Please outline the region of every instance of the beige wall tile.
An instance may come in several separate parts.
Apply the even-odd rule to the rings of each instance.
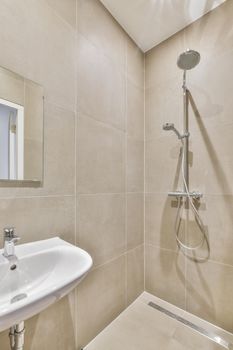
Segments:
[[[48,104],[45,108],[45,113],[47,114],[47,118],[45,118],[45,172],[44,187],[49,189],[50,193],[74,194],[75,174],[75,114]],[[68,171],[69,176],[66,175]]]
[[[131,138],[128,137],[127,140],[127,192],[143,192],[144,188],[144,141]]]
[[[206,262],[209,259],[214,262],[233,266],[232,249],[232,196],[220,195],[205,195],[199,207],[199,211],[205,226],[205,230],[208,241],[208,245],[204,242],[203,246],[194,252],[195,257]],[[202,236],[198,227],[191,219],[187,225],[188,229],[187,239],[191,245],[195,245],[202,240]]]
[[[142,52],[136,45],[132,40],[131,38],[127,38],[127,74],[129,81],[134,84],[141,88],[144,88],[144,55]]]
[[[133,302],[144,290],[144,245],[141,245],[136,248],[131,250],[127,252],[127,304],[129,304]]]
[[[1,65],[27,78],[39,83],[45,87],[45,94],[48,99],[54,103],[70,110],[74,110],[75,96],[74,86],[75,82],[75,36],[74,30],[61,20],[56,14],[52,8],[47,5],[44,1],[28,0],[21,2],[14,0],[10,3],[6,0],[1,1],[0,22],[0,38],[2,53],[0,60]]]
[[[83,35],[102,51],[101,52],[108,56],[116,66],[116,68],[123,70],[125,69],[126,55],[126,44],[127,36],[124,31],[115,20],[102,4],[100,1],[92,0],[77,0],[78,30]]]
[[[139,87],[135,85],[128,79],[127,82],[127,132],[128,136],[137,139],[144,140],[144,89]]]
[[[83,36],[79,34],[78,39],[78,79],[77,83],[78,87],[78,106],[79,110],[92,117],[103,122],[107,123],[120,129],[125,130],[125,103],[126,97],[125,78],[123,72],[107,57],[105,55],[102,50],[94,45]]]
[[[65,2],[62,0],[46,0],[48,3],[57,13],[62,18],[73,27],[76,27],[76,0],[66,0]]]
[[[171,132],[165,131],[162,128],[165,123],[174,123],[176,127],[180,130],[182,129],[182,124],[183,102],[182,98],[183,93],[181,87],[182,84],[181,79],[174,78],[170,80],[168,86],[158,87],[149,88],[145,90],[145,109],[146,113],[145,124],[145,137],[147,141],[165,136],[171,135]]]
[[[77,187],[79,193],[101,193],[110,192],[115,193],[124,192],[125,186],[125,140],[123,132],[99,122],[91,118],[84,116],[80,116],[78,121],[77,142],[78,172],[78,178]]]
[[[26,324],[26,332],[28,332],[28,336],[26,336],[26,350],[35,350],[48,347],[52,349],[55,348],[60,349],[64,349],[73,350],[75,346],[75,330],[73,318],[73,313],[75,304],[71,297],[69,296],[62,299],[57,303],[53,305],[47,309],[43,312],[29,320]],[[53,339],[54,336],[57,339]]]
[[[121,255],[125,252],[126,248],[125,212],[125,194],[114,194],[116,195],[107,194],[105,195],[83,195],[79,196],[78,201],[77,215],[78,219],[78,245],[90,253],[94,261],[95,266],[106,263],[108,261]]]
[[[175,236],[174,228],[177,210],[177,201],[168,197],[166,193],[164,194],[151,194],[147,193],[145,199],[145,242],[155,246],[172,250],[177,251],[177,246]]]
[[[125,284],[126,262],[125,256],[122,256],[117,259],[94,270],[87,276],[78,289],[77,300],[77,321],[78,329],[77,327],[78,344],[80,348],[85,345],[95,336],[125,308]]]
[[[185,306],[185,262],[184,258],[182,254],[148,245],[146,245],[145,256],[145,290],[179,307],[184,308]]]
[[[190,170],[190,184],[194,188],[198,188],[207,194],[232,194],[233,192],[231,177],[233,169],[233,157],[231,152],[232,140],[233,124],[229,124],[227,125],[209,126],[208,128],[204,128],[198,132],[193,132],[191,139],[191,145],[190,149],[193,154],[193,159],[192,166]]]
[[[232,219],[233,198],[230,194],[229,196],[206,196],[204,201],[202,202],[206,203],[206,207],[202,214],[204,218],[208,231],[209,242],[210,246],[210,259],[223,263],[233,265],[232,248],[233,250],[232,224]]]
[[[134,248],[144,243],[144,195],[141,193],[128,193],[127,196],[127,250]]]
[[[14,226],[16,229],[18,234],[21,238],[20,243],[28,242],[50,238],[57,236],[70,242],[74,242],[75,237],[74,224],[74,198],[69,196],[65,197],[40,197],[22,198],[0,199],[0,210],[1,214],[0,223],[0,229],[1,247],[2,245],[2,232],[4,227],[9,226]]]
[[[180,154],[180,143],[175,136],[171,135],[167,135],[157,139],[148,141],[145,144],[145,182],[146,192],[165,193],[169,191],[175,190],[181,186],[180,176],[179,178],[181,161]]]
[[[190,105],[190,130],[199,132],[204,132],[205,128],[208,132],[209,127],[216,127],[231,124],[231,108],[232,102],[231,97],[232,75],[231,66],[233,54],[232,50],[229,52],[223,52],[222,56],[215,55],[205,63],[201,61],[206,59],[206,52],[204,52],[204,56],[195,70],[189,73],[189,81],[190,91],[193,101]]]
[[[167,86],[169,89],[169,83],[170,79],[175,78],[179,79],[182,73],[177,67],[177,58],[181,52],[187,49],[185,39],[184,33],[182,31],[163,42],[157,46],[153,49],[147,52],[145,58],[145,88],[151,88],[155,86]]]
[[[189,47],[190,44],[202,53],[202,60],[204,64],[210,64],[213,59],[213,53],[215,57],[222,56],[222,54],[227,52],[232,51],[232,27],[233,25],[231,19],[233,10],[231,1],[227,1],[213,11],[210,12],[200,19],[185,29],[185,37],[186,47]]]
[[[232,228],[232,211],[233,199],[231,195],[206,195],[202,200],[202,202],[199,208],[199,212],[204,222],[209,244],[209,250],[205,243],[203,247],[196,252],[196,257],[203,258],[209,257],[211,261],[226,264],[233,266],[233,262],[232,251],[233,247]],[[189,230],[189,236],[193,241],[197,235],[196,230]],[[197,237],[200,241],[200,232]]]
[[[192,262],[189,262],[187,268],[187,311],[188,311],[217,325],[231,332],[233,331],[232,308],[232,296],[233,274],[233,267],[228,265],[217,264],[210,261],[202,264],[196,264]]]

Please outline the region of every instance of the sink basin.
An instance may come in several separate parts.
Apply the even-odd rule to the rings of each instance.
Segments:
[[[51,239],[24,244],[16,246],[15,251],[18,261],[16,270],[11,270],[9,262],[3,255],[3,250],[0,251],[0,332],[38,313],[71,291],[84,277],[90,269],[92,265],[92,259],[88,253],[83,250],[68,243],[57,237]]]

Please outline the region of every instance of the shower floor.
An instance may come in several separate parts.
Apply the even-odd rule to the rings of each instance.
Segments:
[[[83,349],[86,350],[177,350],[208,350],[233,349],[233,334],[219,328],[156,297],[145,292],[140,296],[107,327]],[[154,307],[147,305],[152,302]]]

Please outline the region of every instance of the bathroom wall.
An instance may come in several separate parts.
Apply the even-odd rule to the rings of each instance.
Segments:
[[[90,252],[94,260],[94,268],[81,285],[77,292],[77,337],[79,346],[85,345],[89,341],[143,291],[144,287],[143,271],[144,235],[143,213],[144,169],[144,55],[97,0],[79,0],[77,10],[77,134],[76,138],[77,202],[77,244]]]
[[[232,110],[233,72],[232,68],[233,56],[233,1],[228,1],[215,10],[153,49],[146,54],[146,119],[145,127],[146,161],[145,192],[146,190],[145,217],[146,266],[146,290],[232,332],[233,328],[233,303],[232,299],[233,279],[233,221],[232,217],[233,201],[232,175],[233,171],[232,138],[233,133]],[[177,207],[177,202],[167,197],[167,192],[181,187],[179,177],[180,169],[179,154],[181,145],[174,134],[161,130],[164,122],[173,122],[180,131],[183,123],[182,86],[182,72],[176,66],[177,56],[187,48],[193,48],[201,53],[201,63],[187,74],[187,83],[193,99],[189,104],[190,132],[190,190],[201,190],[204,195],[199,210],[205,224],[209,239],[210,255],[206,246],[195,256],[203,261],[198,263],[186,258],[178,251],[173,228]],[[200,238],[192,218],[189,220],[189,235],[191,245],[197,243]]]
[[[45,92],[45,140],[44,183],[42,188],[0,188],[0,243],[2,247],[2,228],[7,225],[15,225],[22,243],[58,236],[70,242],[75,243],[90,252],[94,260],[94,268],[78,289],[26,323],[25,350],[50,349],[78,349],[93,337],[126,307],[143,289],[144,238],[143,233],[144,119],[144,56],[97,0],[23,0],[2,0],[0,4],[0,65],[44,86]],[[8,332],[2,332],[0,336],[0,349],[5,350],[9,349]]]
[[[14,225],[21,238],[21,243],[53,237],[58,235],[70,242],[75,242],[75,89],[75,21],[69,23],[57,15],[52,2],[33,0],[13,1],[3,0],[0,4],[0,44],[1,50],[0,65],[13,71],[44,86],[45,93],[44,130],[45,143],[44,170],[44,184],[42,188],[0,188],[0,244],[2,248],[2,231],[4,226]],[[25,349],[63,349],[74,350],[75,344],[74,307],[75,303],[74,292],[72,294],[26,322]],[[2,332],[0,336],[0,350],[9,350],[8,332]],[[69,12],[75,14],[75,2],[68,1]]]

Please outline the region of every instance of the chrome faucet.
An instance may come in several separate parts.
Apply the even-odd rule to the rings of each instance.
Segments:
[[[4,228],[4,251],[3,253],[4,257],[8,259],[11,265],[11,267],[16,265],[17,260],[17,256],[15,254],[15,243],[17,243],[19,241],[20,237],[16,235],[14,227],[8,227]]]

